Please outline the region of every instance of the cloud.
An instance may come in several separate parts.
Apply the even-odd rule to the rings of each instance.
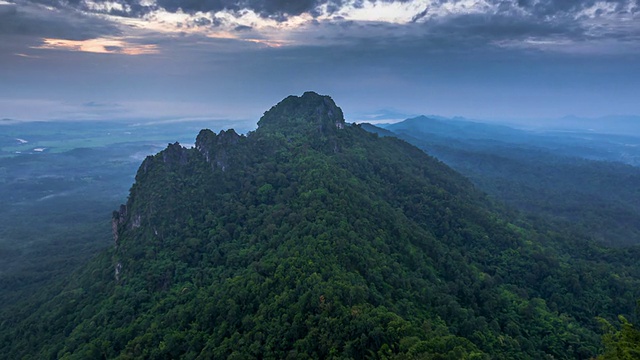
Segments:
[[[20,57],[27,58],[39,59],[41,57],[33,55],[32,55],[21,53],[14,53],[13,55]]]
[[[191,36],[232,39],[269,47],[306,46],[341,46],[349,41],[356,45],[365,42],[370,44],[402,42],[413,48],[412,41],[439,51],[449,51],[481,46],[504,49],[571,52],[571,48],[608,52],[638,51],[638,46],[627,46],[640,40],[640,13],[637,0],[332,0],[52,0],[20,0],[15,3],[0,5],[0,34],[27,35],[57,40],[53,46],[50,39],[43,42],[39,49],[62,49],[124,54],[151,54],[163,50],[159,46],[141,44],[137,47],[129,46],[130,37],[142,37],[154,32],[188,41]],[[82,42],[64,44],[57,39]]]
[[[319,5],[319,1],[315,0],[299,0],[295,1],[277,0],[212,0],[194,0],[190,1],[178,0],[157,0],[157,5],[169,11],[175,11],[180,10],[191,13],[196,12],[216,12],[226,10],[234,12],[238,12],[244,10],[251,10],[265,17],[283,19],[289,16],[299,15],[306,12],[312,12]]]
[[[576,15],[597,16],[638,12],[637,0],[461,0],[101,0],[34,0],[40,3],[59,8],[63,4],[89,12],[105,13],[114,15],[138,17],[162,9],[171,12],[183,12],[189,14],[227,12],[239,14],[248,11],[253,12],[264,18],[286,21],[292,17],[308,14],[315,19],[330,16],[370,20],[399,16],[406,19],[415,21],[435,15],[468,13],[473,12],[492,12],[529,14],[538,19]]]
[[[61,7],[46,7],[42,5],[26,2],[0,3],[0,36],[25,36],[38,37],[61,38],[71,40],[86,40],[105,35],[117,35],[121,33],[120,27],[111,21],[79,12],[73,8]]]
[[[121,106],[118,104],[110,103],[106,103],[94,101],[90,101],[88,102],[82,103],[81,106],[89,108],[117,108]]]
[[[620,86],[608,92],[626,100],[637,88],[636,58],[640,52],[640,22],[637,1],[465,0],[315,0],[311,1],[193,0],[16,0],[0,2],[0,66],[6,69],[0,89],[0,98],[31,97],[61,101],[68,97],[83,103],[93,101],[120,103],[131,98],[150,106],[148,110],[135,106],[135,114],[158,110],[161,103],[184,102],[190,106],[170,107],[175,115],[193,113],[192,102],[204,104],[214,100],[223,115],[238,111],[259,113],[286,94],[314,90],[369,104],[373,97],[399,98],[397,107],[411,108],[419,103],[451,107],[450,114],[455,115],[461,101],[470,111],[485,107],[488,114],[496,102],[491,92],[470,87],[474,81],[500,85],[498,92],[504,98],[519,102],[517,90],[541,89],[542,79],[553,85],[522,102],[559,101],[564,93],[583,93],[593,108],[597,103],[587,90],[601,86],[593,83],[613,83],[611,73],[633,72],[615,79]],[[82,106],[53,114],[62,118],[90,118],[103,107]],[[249,98],[254,105],[252,109],[233,101]],[[218,110],[204,109],[192,115],[207,115]],[[637,109],[636,102],[624,100],[628,109]],[[596,73],[592,80],[583,80],[586,74]],[[539,104],[529,107],[538,112]]]
[[[128,42],[124,39],[120,38],[99,38],[84,40],[72,40],[44,38],[41,45],[34,47],[36,49],[62,50],[109,54],[140,55],[157,54],[159,51],[156,45],[152,44],[136,44]]]

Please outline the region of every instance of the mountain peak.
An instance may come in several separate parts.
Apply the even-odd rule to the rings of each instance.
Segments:
[[[291,95],[284,99],[265,113],[259,121],[258,126],[260,131],[270,130],[285,133],[291,133],[316,129],[324,134],[332,133],[339,129],[344,128],[345,122],[342,110],[338,107],[330,96],[320,95],[314,92],[309,91],[300,96]]]

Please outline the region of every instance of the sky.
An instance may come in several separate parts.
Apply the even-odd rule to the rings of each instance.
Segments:
[[[110,0],[0,0],[0,119],[33,120],[188,119],[258,119],[262,113],[288,95],[311,90],[332,97],[343,110],[348,122],[406,114],[431,114],[487,119],[528,119],[573,116],[640,115],[640,4],[638,0],[591,1],[567,0]]]

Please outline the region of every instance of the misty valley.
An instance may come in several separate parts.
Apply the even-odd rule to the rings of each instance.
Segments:
[[[523,128],[460,118],[422,116],[386,124],[351,123],[330,97],[310,92],[286,98],[266,112],[256,126],[246,121],[1,122],[0,127],[0,332],[0,359],[311,359],[639,359],[640,352],[637,308],[640,286],[640,131],[621,123],[611,133],[576,122]]]
[[[65,275],[112,243],[109,213],[125,199],[134,179],[135,171],[146,156],[158,152],[169,142],[179,141],[185,145],[193,141],[193,134],[208,124],[195,122],[189,124],[128,122],[52,122],[23,123],[15,122],[2,124],[0,139],[0,196],[3,200],[3,206],[0,210],[0,303],[9,305],[48,281],[60,280]]]

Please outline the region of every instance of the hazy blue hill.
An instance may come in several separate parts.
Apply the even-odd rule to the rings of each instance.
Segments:
[[[485,123],[457,117],[453,118],[419,116],[391,124],[383,124],[378,126],[398,133],[402,133],[407,135],[420,134],[433,136],[431,141],[435,143],[440,142],[445,143],[455,140],[463,140],[464,146],[482,149],[489,147],[511,147],[515,144],[522,148],[537,150],[543,150],[562,156],[569,156],[594,160],[616,161],[640,167],[640,133],[634,132],[620,133],[602,132],[582,127],[560,127],[556,121],[543,122],[531,129],[516,128],[494,123]],[[602,129],[602,124],[607,124],[606,120],[600,120],[598,129]]]
[[[458,120],[434,119],[420,117],[387,126],[384,133],[371,126],[367,129],[387,136],[389,131],[437,157],[469,178],[484,191],[533,216],[545,216],[562,221],[561,227],[571,223],[599,240],[611,245],[640,244],[640,194],[636,186],[640,181],[640,168],[626,165],[619,162],[637,163],[633,156],[620,151],[636,148],[621,145],[640,141],[635,138],[597,134],[546,132],[535,132],[508,128],[504,126]],[[592,161],[593,158],[618,161]]]
[[[287,98],[264,114],[256,131],[241,136],[234,131],[201,130],[192,149],[174,143],[141,163],[126,204],[113,212],[114,245],[66,280],[64,286],[52,286],[1,315],[0,352],[9,358],[66,359],[108,358],[175,359],[379,358],[384,359],[510,359],[593,358],[600,350],[598,315],[611,320],[620,313],[631,318],[640,290],[637,249],[604,249],[576,235],[533,226],[517,218],[502,216],[472,184],[445,164],[401,140],[372,134],[358,126],[345,123],[341,111],[330,97],[309,93]]]
[[[392,131],[388,130],[383,127],[379,127],[368,123],[361,123],[363,124],[359,124],[360,128],[361,128],[369,132],[374,133],[382,137],[391,136],[396,137],[396,134]]]
[[[589,133],[610,134],[629,136],[640,137],[640,116],[622,115],[611,115],[602,117],[592,118],[588,118],[576,116],[567,116],[560,118],[553,119],[531,120],[532,126],[542,128],[566,131]]]
[[[531,137],[525,132],[521,131],[502,125],[488,124],[466,120],[461,118],[451,119],[437,118],[422,116],[408,119],[403,121],[387,125],[382,125],[383,128],[396,132],[406,131],[410,132],[415,131],[428,134],[436,134],[456,139],[492,139],[494,140],[508,137],[513,141],[530,141]]]

